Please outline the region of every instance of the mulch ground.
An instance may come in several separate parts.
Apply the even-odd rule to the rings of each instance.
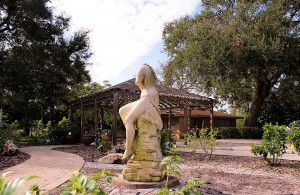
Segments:
[[[97,150],[95,146],[89,146],[80,145],[76,146],[69,146],[63,147],[53,148],[53,150],[56,150],[69,153],[75,154],[81,157],[86,161],[84,162],[94,162],[98,161],[99,158],[105,155],[105,153],[101,153]]]
[[[31,155],[21,152],[15,156],[0,156],[0,171],[8,168],[19,164],[29,159]]]
[[[300,194],[300,161],[281,160],[281,164],[276,166],[270,166],[260,158],[252,157],[225,156],[217,155],[213,155],[209,160],[205,154],[195,154],[182,152],[178,154],[184,159],[184,163],[180,165],[181,171],[180,181],[181,185],[185,184],[187,180],[196,177],[198,177],[206,182],[200,187],[202,194],[255,194],[259,195],[264,194]],[[92,151],[88,148],[82,147],[73,147],[69,148],[58,148],[58,150],[68,152],[68,151],[81,156],[86,160],[85,166],[81,169],[81,172],[87,175],[101,171],[105,167],[96,162],[98,158],[91,159],[91,156],[96,156],[97,151]],[[145,193],[142,191],[134,190],[124,191],[115,188],[105,182],[100,181],[100,185],[104,187],[108,193],[115,194],[136,194],[140,191],[140,194],[155,194],[158,190]],[[117,174],[121,173],[123,167],[116,167],[110,168],[108,165],[107,169]],[[99,157],[103,155],[98,153]]]
[[[260,158],[250,157],[225,156],[215,155],[214,154],[210,160],[203,154],[182,153],[184,152],[178,154],[184,158],[184,163],[180,165],[181,171],[180,181],[182,186],[189,178],[198,177],[206,182],[200,186],[202,194],[258,194],[256,195],[265,194],[289,194],[300,195],[300,161],[296,161],[282,160],[280,165],[274,166],[270,166]],[[103,169],[103,165],[96,162],[103,154],[99,153],[93,146],[73,146],[54,149],[79,155],[85,160],[85,164],[81,171],[83,173],[88,175],[99,172]],[[123,189],[116,189],[106,182],[103,181],[99,184],[104,187],[108,193],[115,194],[154,194],[158,191],[154,189],[154,190],[146,192],[137,190],[131,190],[127,191]],[[0,163],[0,170],[7,168],[7,164],[20,163],[29,158],[29,155],[22,153],[15,157],[5,157],[5,160],[1,158]],[[115,173],[120,174],[124,166],[120,165],[120,166],[107,167],[105,168]],[[54,190],[46,195],[58,194],[58,187],[55,194],[55,190]]]

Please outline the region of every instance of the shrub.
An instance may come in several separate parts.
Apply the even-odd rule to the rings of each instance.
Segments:
[[[19,124],[18,121],[15,121],[13,122],[7,126],[6,127],[5,129],[0,129],[0,146],[2,146],[4,141],[7,140],[11,140],[15,143],[18,142],[21,136],[18,131]]]
[[[287,140],[290,141],[291,145],[295,150],[298,154],[299,156],[300,154],[300,127],[298,127],[296,123],[292,123],[292,124],[289,128],[291,129],[291,133],[292,134],[288,135]]]
[[[263,129],[259,127],[220,127],[222,128],[218,128],[218,133],[217,137],[223,139],[261,139],[263,135]]]
[[[173,132],[172,131],[167,129],[163,129],[162,131],[161,129],[160,136],[160,144],[161,150],[163,154],[163,155],[167,155],[173,147],[174,144],[176,144],[176,141],[173,135]]]
[[[199,137],[197,141],[200,145],[201,147],[204,151],[206,155],[208,155],[209,158],[211,158],[211,156],[216,146],[219,142],[216,138],[218,133],[218,131],[213,129],[210,131],[206,128],[202,128],[199,133]]]
[[[189,142],[187,141],[191,142],[188,146],[188,148],[192,149],[193,154],[195,151],[196,153],[196,149],[201,148],[210,159],[217,144],[219,144],[219,141],[217,141],[217,137],[218,131],[215,129],[210,130],[206,128],[201,128],[203,129],[194,128],[196,129],[192,129],[189,133],[183,135],[187,139],[184,141]]]
[[[253,145],[251,151],[254,155],[258,155],[262,156],[264,160],[268,162],[271,165],[280,163],[279,162],[279,157],[282,157],[282,154],[286,153],[286,148],[288,148],[284,145],[286,144],[286,139],[285,126],[281,125],[280,127],[278,124],[274,125],[270,124],[265,124],[263,127],[264,132],[262,140],[262,145],[260,146]],[[270,155],[271,159],[268,158]]]
[[[75,122],[69,122],[69,120],[65,117],[64,116],[60,122],[59,120],[59,123],[55,125],[52,125],[49,130],[49,138],[52,139],[56,140],[57,143],[62,142],[62,138],[64,134],[69,134],[67,133],[71,132],[73,136],[74,135],[80,137],[80,131]]]

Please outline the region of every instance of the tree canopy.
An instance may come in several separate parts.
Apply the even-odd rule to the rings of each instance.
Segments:
[[[0,93],[0,107],[5,107],[8,109],[15,104],[24,108],[23,118],[27,115],[29,102],[39,102],[44,109],[53,109],[55,105],[60,104],[68,105],[71,99],[67,99],[72,91],[77,85],[86,83],[90,81],[90,76],[86,68],[89,63],[88,61],[92,54],[90,50],[88,35],[88,31],[80,30],[77,32],[69,32],[69,28],[70,18],[63,15],[54,15],[52,6],[50,7],[50,0],[4,0],[0,2]]]
[[[298,1],[282,0],[275,1],[267,0],[247,1],[225,0],[221,1],[217,0],[206,0],[202,2],[203,11],[193,17],[185,17],[166,24],[163,31],[164,48],[169,57],[168,61],[164,66],[164,80],[167,85],[172,85],[182,88],[195,88],[199,91],[214,95],[216,97],[227,101],[233,106],[238,107],[242,105],[247,105],[248,116],[245,121],[246,126],[255,126],[265,100],[274,89],[291,77],[291,76],[299,78],[300,62],[300,39],[299,35],[300,29],[300,4]]]

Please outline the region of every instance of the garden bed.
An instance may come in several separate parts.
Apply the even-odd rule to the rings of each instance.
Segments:
[[[269,167],[261,158],[249,157],[228,156],[214,155],[209,159],[203,154],[192,154],[187,152],[183,152],[179,154],[184,158],[184,164],[180,165],[182,177],[180,179],[181,184],[184,184],[189,178],[198,177],[206,182],[200,187],[203,194],[287,194],[300,194],[300,161],[281,160],[281,165]],[[105,168],[119,175],[125,165],[105,165],[96,162],[102,155],[92,146],[79,146],[75,146],[58,148],[54,149],[75,154],[76,154],[84,158],[85,162],[81,172],[87,175],[98,172]],[[136,194],[138,191],[141,194],[155,194],[159,189],[133,190],[116,188],[104,181],[99,183],[111,194]],[[18,164],[31,157],[25,153],[21,153],[14,157],[7,157],[1,158],[0,170],[7,168],[6,164]],[[59,188],[55,189],[45,194],[49,195],[59,195]]]
[[[180,154],[184,160],[184,164],[180,165],[182,177],[180,179],[181,184],[185,183],[189,178],[198,177],[206,182],[200,187],[203,194],[300,194],[300,161],[281,160],[282,165],[270,167],[262,159],[253,157],[222,156],[214,154],[210,160],[203,154],[194,154],[181,152]],[[82,173],[89,175],[98,172],[104,168],[108,169],[117,174],[120,174],[124,166],[125,165],[104,165],[91,161],[91,150],[86,151],[87,148],[83,146],[75,146],[77,147],[63,148],[58,148],[57,150],[74,153],[79,155],[86,159],[86,163],[81,170]],[[113,187],[106,182],[99,182],[110,194],[127,194],[140,192],[140,194],[154,194],[158,191],[157,189],[145,190],[134,190],[120,189]],[[54,191],[47,193],[50,194],[55,194]],[[94,161],[98,160],[94,158]]]
[[[8,168],[19,164],[29,159],[30,157],[30,155],[23,152],[21,152],[15,156],[0,156],[0,171]]]

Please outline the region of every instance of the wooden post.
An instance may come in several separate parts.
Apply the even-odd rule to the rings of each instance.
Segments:
[[[213,110],[214,104],[212,98],[210,101],[210,130],[213,129],[213,125],[214,127],[213,122]]]
[[[83,111],[84,112],[82,99],[81,100],[80,99],[81,103],[80,107],[81,105],[80,109],[81,123],[81,135],[84,135],[84,126],[85,124],[84,115]]]
[[[113,114],[114,118],[113,125],[113,145],[116,146],[117,144],[117,124],[118,108],[118,93],[114,93],[113,98]]]
[[[100,107],[100,126],[101,132],[103,130],[104,118],[104,112],[103,107]]]
[[[97,100],[95,97],[95,101],[94,104],[95,102],[94,109],[95,114],[94,117],[94,131],[97,136],[98,130],[98,123],[99,125],[98,116],[98,109],[97,104]]]
[[[187,125],[188,129],[187,127],[187,132],[190,132],[190,125],[191,127],[190,123],[191,111],[189,107],[188,106],[188,111],[187,115],[188,121],[187,123],[188,127]]]
[[[169,109],[168,122],[168,129],[171,130],[171,106]]]
[[[189,129],[188,124],[189,126],[189,116],[188,111],[189,113],[189,108],[188,101],[185,101],[184,110],[184,132],[182,133],[187,133]]]

